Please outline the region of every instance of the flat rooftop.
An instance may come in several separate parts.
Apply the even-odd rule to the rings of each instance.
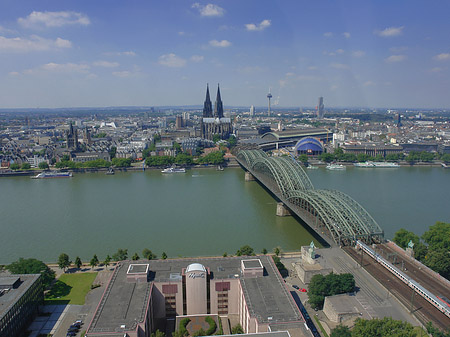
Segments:
[[[20,278],[20,282],[19,286],[15,288],[11,288],[10,290],[3,292],[0,291],[0,320],[9,310],[23,295],[34,283],[40,276],[40,274],[17,274],[12,276],[7,275],[0,277],[0,283],[7,285],[16,282],[18,278]]]
[[[259,268],[263,267],[259,259],[252,259],[248,260],[243,260],[244,267],[247,269],[248,268]]]
[[[124,331],[134,330],[137,323],[143,322],[145,315],[151,290],[151,282],[172,282],[181,281],[182,270],[193,263],[199,263],[205,266],[211,272],[211,279],[240,279],[251,315],[257,318],[259,322],[271,323],[288,322],[299,322],[303,325],[304,320],[300,312],[270,257],[263,255],[250,259],[259,259],[265,269],[265,273],[263,277],[244,279],[241,273],[241,260],[249,260],[249,257],[190,258],[182,259],[127,261],[122,261],[113,274],[98,307],[90,326],[88,332],[92,334],[99,333],[111,333],[111,336]],[[149,263],[149,282],[136,283],[127,281],[127,270],[131,264],[146,264]],[[124,324],[126,328],[120,328]]]

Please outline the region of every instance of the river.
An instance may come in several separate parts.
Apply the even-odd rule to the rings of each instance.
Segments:
[[[9,263],[21,257],[34,257],[47,262],[56,261],[59,254],[65,251],[73,261],[76,255],[87,261],[96,253],[101,261],[108,254],[112,254],[119,248],[127,248],[130,258],[136,251],[139,255],[145,247],[160,256],[163,251],[170,257],[234,254],[239,247],[248,244],[258,252],[265,248],[270,251],[278,246],[285,250],[298,250],[300,246],[309,244],[314,237],[292,217],[275,217],[276,201],[257,182],[244,182],[244,171],[239,168],[228,168],[221,172],[211,169],[193,169],[184,174],[161,174],[157,169],[144,172],[119,172],[112,176],[101,173],[76,174],[71,179],[31,179],[27,177],[0,178],[0,264]],[[329,188],[338,189],[350,195],[366,208],[385,231],[386,237],[391,238],[397,229],[403,227],[421,234],[432,224],[438,221],[450,222],[450,212],[447,208],[450,188],[450,170],[435,168],[415,168],[383,169],[365,169],[349,168],[343,172],[320,169],[307,172],[316,188]]]

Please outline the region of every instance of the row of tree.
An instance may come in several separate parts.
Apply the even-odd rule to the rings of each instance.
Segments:
[[[21,165],[17,163],[14,163],[10,165],[10,169],[13,170],[17,170],[21,169],[24,170],[29,170],[31,169],[31,165],[27,162],[25,162],[21,164]],[[49,166],[47,162],[42,162],[38,164],[38,168],[44,170],[49,168]]]
[[[188,166],[195,164],[203,164],[220,165],[224,163],[224,151],[216,151],[210,153],[205,156],[200,157],[196,158],[192,156],[185,153],[178,153],[175,157],[169,156],[152,156],[148,155],[145,159],[146,165],[150,167],[160,167],[169,166],[173,164]]]
[[[359,318],[355,321],[354,325],[351,329],[347,326],[339,325],[331,331],[330,337],[359,337],[363,336],[378,337],[384,337],[388,336],[397,337],[417,337],[417,334],[412,325],[406,321],[395,320],[390,317],[386,317],[381,319],[375,319],[367,320]]]
[[[421,262],[450,281],[450,223],[436,222],[436,224],[429,227],[429,229],[420,238],[417,234],[402,228],[395,233],[393,240],[396,244],[405,249],[411,240],[414,244],[414,257]]]
[[[403,153],[389,154],[384,157],[381,153],[374,157],[363,153],[361,153],[356,155],[351,153],[345,153],[341,148],[337,148],[333,153],[325,153],[325,152],[320,155],[320,159],[325,162],[329,163],[334,161],[345,162],[354,162],[377,161],[400,161],[404,160],[410,163],[419,162],[431,162],[434,160],[441,160],[445,162],[450,162],[450,154],[440,154],[423,151],[422,152],[412,151],[406,156]],[[303,162],[307,162],[308,157],[304,155],[299,156],[299,160]]]

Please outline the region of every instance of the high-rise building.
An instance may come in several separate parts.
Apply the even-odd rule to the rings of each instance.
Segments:
[[[250,117],[252,117],[253,118],[255,114],[255,107],[252,105],[250,108]]]
[[[89,145],[92,143],[90,132],[87,126],[86,126],[83,132],[83,143]]]
[[[71,122],[69,128],[66,135],[67,146],[68,150],[77,150],[78,148],[78,135],[77,131],[73,126]]]
[[[223,108],[223,103],[221,99],[220,89],[218,85],[218,87],[216,99],[214,107],[214,113],[212,110],[212,104],[210,98],[209,90],[209,86],[207,85],[206,99],[205,99],[203,111],[203,117],[201,121],[201,137],[203,138],[212,140],[215,135],[219,135],[221,139],[228,139],[232,131],[231,119],[224,117]]]
[[[181,129],[183,126],[183,120],[182,116],[178,115],[180,116],[176,116],[176,124],[175,122],[176,129]]]
[[[267,94],[268,102],[268,115],[270,118],[271,114],[271,101],[272,95],[270,91],[270,90],[269,88],[269,93]]]
[[[324,108],[323,97],[319,97],[318,101],[317,112],[317,118],[322,119],[324,116]]]

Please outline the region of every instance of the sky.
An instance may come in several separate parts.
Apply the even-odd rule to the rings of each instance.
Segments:
[[[202,105],[205,97],[206,83],[210,85],[213,100],[219,82],[224,106],[266,106],[269,89],[273,95],[272,104],[276,107],[312,107],[317,105],[318,96],[324,96],[325,107],[416,108],[450,108],[450,1],[382,0],[221,0],[215,1],[183,0],[0,0],[0,108],[39,108],[126,106],[163,106]]]

